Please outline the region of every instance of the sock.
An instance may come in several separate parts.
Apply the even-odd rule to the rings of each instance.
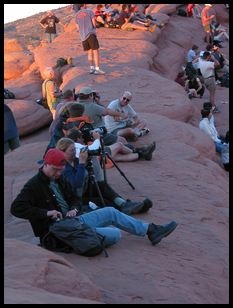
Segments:
[[[116,205],[121,206],[122,206],[122,204],[126,202],[125,200],[120,197],[117,197],[113,200]]]
[[[93,70],[96,68],[94,66],[90,66],[90,69]]]
[[[95,70],[99,70],[100,68],[96,66],[95,69]]]

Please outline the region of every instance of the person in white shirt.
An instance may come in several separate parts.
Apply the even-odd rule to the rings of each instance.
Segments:
[[[149,133],[149,129],[145,127],[147,123],[144,119],[140,119],[137,114],[134,110],[129,103],[132,99],[132,95],[129,91],[125,91],[122,96],[118,99],[114,100],[109,104],[107,108],[111,110],[128,114],[128,119],[122,119],[122,117],[115,117],[109,115],[105,116],[105,125],[109,133],[115,134],[123,137],[132,139],[135,141],[139,137]]]
[[[221,67],[220,66],[220,65],[213,55],[212,55],[207,51],[205,51],[202,58],[203,58],[199,63],[199,67],[204,80],[204,84],[208,90],[209,92],[209,100],[214,107],[213,113],[214,112],[219,112],[219,111],[215,103],[216,79],[215,81],[215,68]]]
[[[216,129],[214,125],[211,125],[210,120],[211,115],[211,111],[202,109],[201,112],[202,118],[200,122],[199,123],[199,128],[205,133],[213,140],[215,144],[216,152],[220,153],[221,154],[223,147],[224,149],[225,144],[223,143],[222,142]]]

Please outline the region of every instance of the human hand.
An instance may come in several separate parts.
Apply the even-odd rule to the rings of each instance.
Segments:
[[[122,113],[121,118],[122,120],[123,118],[123,120],[128,118],[128,113]]]
[[[100,139],[100,134],[98,132],[94,131],[92,132],[92,136],[94,140],[99,139]]]
[[[63,217],[62,218],[62,213],[56,210],[52,210],[47,212],[47,216],[50,217],[55,220],[58,219],[62,219]]]
[[[80,151],[79,158],[79,163],[81,164],[85,164],[87,160],[88,156],[88,151]]]
[[[77,212],[78,211],[74,209],[72,210],[71,210],[66,213],[66,217],[72,217],[76,216]]]

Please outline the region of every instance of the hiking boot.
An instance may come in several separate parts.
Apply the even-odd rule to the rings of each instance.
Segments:
[[[178,224],[174,221],[171,221],[170,223],[163,225],[156,225],[152,223],[150,224],[149,225],[147,233],[149,239],[152,243],[152,245],[155,245],[159,243],[163,238],[168,236],[170,233],[174,231]]]
[[[152,34],[154,32],[157,26],[155,23],[154,25],[149,27],[148,32],[149,30]]]
[[[136,148],[136,153],[140,154],[139,155],[139,159],[151,160],[152,158],[152,154],[156,148],[156,145],[155,140],[154,142],[147,146],[139,147],[141,148]]]
[[[139,213],[144,213],[148,211],[153,205],[152,201],[149,199],[147,198],[143,200],[143,206]]]
[[[121,208],[121,212],[122,212],[128,215],[141,213],[142,210],[143,212],[143,207],[145,206],[144,201],[139,202],[135,202],[127,199],[127,201],[122,204]]]
[[[100,75],[105,74],[105,72],[99,69],[97,71],[95,68],[94,73],[96,75]]]

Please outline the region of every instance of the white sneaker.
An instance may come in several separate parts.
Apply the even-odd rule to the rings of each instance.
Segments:
[[[147,128],[143,128],[145,129],[141,129],[140,132],[140,136],[148,135],[147,134],[151,131]]]
[[[90,69],[89,73],[92,74],[94,74],[95,70],[94,68],[92,69]]]
[[[98,75],[103,74],[105,74],[105,72],[99,69],[98,70],[94,70],[94,74]]]

